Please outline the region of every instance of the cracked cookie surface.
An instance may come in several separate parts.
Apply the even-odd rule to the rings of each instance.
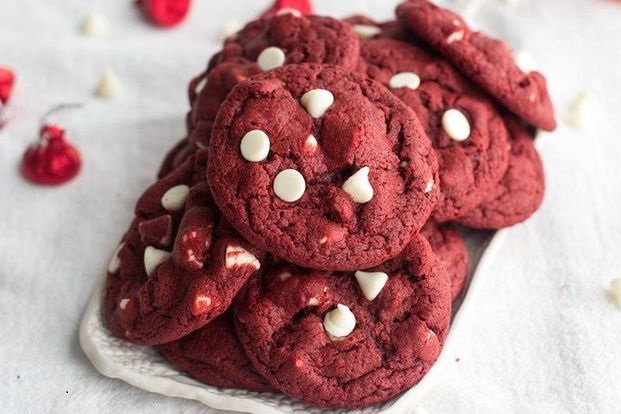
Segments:
[[[246,239],[259,247],[295,264],[316,269],[354,270],[375,266],[397,255],[426,221],[436,200],[437,163],[433,149],[414,112],[378,83],[338,67],[318,65],[288,65],[282,68],[253,77],[237,86],[222,106],[210,141],[208,175],[214,198],[226,217]],[[258,158],[245,159],[244,150],[257,150]]]
[[[469,227],[481,229],[498,229],[511,226],[524,221],[537,211],[543,201],[545,190],[545,175],[542,161],[534,145],[533,135],[513,117],[508,117],[506,121],[511,135],[511,149],[508,170],[488,199],[458,220],[459,223]]]
[[[495,187],[507,168],[509,155],[508,134],[501,116],[492,103],[473,85],[466,80],[443,59],[411,44],[392,39],[374,39],[362,43],[360,69],[369,77],[383,84],[412,109],[420,120],[437,154],[440,180],[440,197],[433,213],[434,220],[440,222],[449,221],[460,217],[483,201],[491,189]],[[467,121],[468,136],[458,140],[451,136],[444,123],[445,113],[458,110]],[[395,83],[402,76],[415,81]]]
[[[439,266],[427,241],[417,234],[400,256],[370,271],[385,272],[385,283],[373,300],[367,299],[354,273],[313,271],[281,263],[268,264],[261,278],[254,278],[240,301],[235,314],[236,329],[246,351],[258,371],[280,390],[305,402],[320,406],[353,408],[378,404],[411,387],[421,379],[439,355],[448,327],[450,316],[450,282],[443,268]],[[328,325],[327,319],[333,310],[345,308],[354,316],[355,326],[337,338],[327,332],[335,332],[332,325]]]
[[[152,345],[174,341],[203,326],[226,310],[237,293],[259,267],[261,255],[247,245],[221,217],[214,204],[204,177],[206,154],[202,151],[187,159],[181,166],[146,190],[136,205],[135,218],[123,239],[109,266],[104,299],[104,313],[108,327],[115,335],[137,344]]]
[[[172,363],[196,379],[207,384],[223,388],[237,388],[260,392],[272,392],[276,391],[254,368],[243,349],[235,331],[231,312],[227,311],[202,328],[177,341],[159,346],[158,347],[161,354]]]
[[[480,32],[472,31],[461,17],[449,10],[440,8],[426,0],[408,0],[397,7],[397,16],[405,26],[451,62],[461,71],[507,108],[535,127],[550,131],[556,128],[552,103],[547,91],[546,80],[540,73],[533,71],[525,73],[516,64],[509,48],[505,42],[487,37]]]

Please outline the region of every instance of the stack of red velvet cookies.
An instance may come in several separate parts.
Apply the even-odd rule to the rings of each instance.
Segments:
[[[461,18],[424,0],[410,0],[397,8],[397,20],[380,25],[360,16],[342,21],[326,17],[304,16],[290,10],[253,21],[229,39],[190,86],[191,109],[187,118],[188,135],[166,158],[158,180],[138,199],[134,221],[109,265],[104,312],[110,331],[135,344],[158,346],[164,357],[196,379],[220,387],[279,392],[317,406],[354,408],[378,404],[410,388],[424,376],[439,355],[449,327],[452,300],[458,295],[466,276],[467,254],[462,238],[453,223],[476,229],[499,229],[525,220],[539,207],[544,193],[543,167],[532,141],[535,128],[554,130],[553,110],[541,74],[521,71],[506,44],[470,30]]]

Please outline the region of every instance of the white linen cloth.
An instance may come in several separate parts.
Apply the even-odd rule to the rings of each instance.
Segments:
[[[131,219],[134,201],[152,179],[165,152],[184,133],[187,82],[218,48],[217,37],[226,20],[246,21],[260,13],[268,1],[196,1],[189,20],[177,29],[160,30],[143,23],[130,1],[80,0],[0,0],[0,63],[12,66],[19,76],[13,99],[14,118],[0,134],[0,413],[63,413],[86,412],[117,413],[202,413],[210,411],[198,403],[153,395],[98,374],[80,350],[77,338],[78,324],[91,290]],[[548,77],[551,91],[560,113],[580,89],[586,89],[600,102],[601,113],[593,129],[579,133],[562,123],[555,134],[541,134],[541,146],[548,176],[548,193],[541,211],[527,223],[512,229],[466,325],[454,366],[421,403],[430,413],[476,413],[533,412],[614,413],[621,409],[621,312],[605,294],[611,279],[621,275],[621,4],[604,0],[523,0],[512,6],[489,0],[474,20],[480,26],[531,52]],[[38,117],[57,102],[87,101],[86,107],[59,118],[84,155],[84,169],[76,180],[59,188],[36,187],[23,180],[16,169],[24,148],[37,137]],[[341,17],[361,11],[383,19],[390,17],[396,0],[316,0],[317,12]],[[114,67],[125,87],[122,95],[110,101],[96,100],[91,93],[103,69]],[[84,38],[77,32],[80,21],[93,9],[105,14],[112,24],[109,36],[99,39]]]

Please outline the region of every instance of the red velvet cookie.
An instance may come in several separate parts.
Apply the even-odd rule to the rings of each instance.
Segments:
[[[232,313],[228,311],[202,328],[177,341],[159,346],[158,349],[165,358],[197,380],[213,386],[224,388],[237,388],[260,392],[272,392],[276,391],[256,370],[245,353],[238,338],[233,325]]]
[[[281,263],[268,265],[262,277],[252,280],[236,311],[235,325],[244,349],[259,372],[282,392],[310,404],[336,408],[356,408],[381,403],[411,387],[423,377],[439,355],[448,329],[451,309],[449,280],[443,268],[437,264],[428,242],[421,235],[416,235],[400,256],[368,272],[347,273],[312,271]]]
[[[353,270],[375,266],[397,255],[407,244],[414,233],[424,225],[437,198],[432,183],[437,181],[437,163],[430,144],[413,112],[378,83],[338,67],[317,65],[289,65],[255,77],[236,86],[221,108],[210,140],[208,174],[215,200],[228,220],[253,244],[295,264],[316,269]]]
[[[247,60],[243,58],[234,58],[219,65],[209,72],[205,79],[205,83],[199,92],[194,102],[191,112],[191,122],[193,129],[190,138],[191,142],[200,147],[207,147],[212,125],[216,118],[220,106],[234,87],[240,82],[254,75],[261,73],[261,71],[256,63]],[[197,128],[201,129],[197,131],[193,131]]]
[[[360,68],[369,77],[383,84],[404,102],[413,109],[421,122],[437,153],[440,179],[440,198],[432,215],[437,222],[449,221],[462,216],[484,200],[506,171],[509,154],[508,134],[501,116],[492,103],[473,85],[467,81],[444,60],[416,46],[393,39],[374,39],[362,43]]]
[[[463,238],[453,225],[447,224],[437,225],[430,221],[421,230],[421,234],[426,238],[438,260],[444,267],[451,281],[451,294],[452,300],[456,300],[464,286],[466,280],[468,267],[468,252]]]
[[[462,224],[469,227],[483,229],[498,229],[510,226],[525,221],[538,209],[543,200],[545,189],[545,177],[542,161],[533,144],[533,135],[516,120],[512,118],[507,118],[507,125],[511,134],[511,152],[508,170],[496,188],[491,194],[490,198],[458,220]]]
[[[157,178],[160,179],[166,176],[182,164],[196,151],[196,147],[188,141],[190,139],[186,137],[179,141],[166,155],[158,171]]]
[[[502,41],[490,38],[478,32],[472,31],[461,17],[451,11],[439,8],[427,0],[408,0],[397,7],[397,16],[404,25],[450,61],[461,71],[510,110],[535,127],[547,130],[554,130],[556,126],[553,107],[547,89],[545,78],[538,72],[524,73],[515,62],[508,46]]]
[[[148,189],[139,200],[136,207],[136,217],[110,264],[106,288],[104,311],[109,329],[116,335],[136,344],[153,345],[174,341],[203,326],[225,311],[247,280],[260,266],[260,255],[231,230],[230,226],[222,220],[210,196],[210,192],[201,174],[195,174],[195,158],[200,172],[205,169],[203,152],[189,158],[184,164]]]
[[[259,19],[248,24],[239,32],[227,40],[215,62],[223,62],[235,57],[242,57],[259,64],[262,70],[269,70],[284,64],[315,63],[340,65],[349,69],[353,68],[357,62],[359,50],[359,41],[349,24],[333,18],[317,16],[299,16],[289,13]]]

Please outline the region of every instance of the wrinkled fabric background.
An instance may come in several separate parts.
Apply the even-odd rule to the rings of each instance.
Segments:
[[[152,180],[165,151],[184,133],[187,81],[205,66],[208,56],[218,50],[217,38],[226,20],[248,21],[267,6],[268,1],[196,1],[191,17],[183,26],[166,32],[144,24],[129,1],[81,0],[0,0],[0,64],[12,65],[19,77],[13,98],[14,119],[0,134],[0,410],[4,413],[74,412],[131,413],[209,413],[201,404],[150,394],[97,373],[80,350],[77,339],[78,323],[91,291],[130,220],[135,199]],[[600,102],[601,110],[593,128],[580,133],[562,123],[555,134],[542,134],[540,143],[547,170],[549,188],[544,206],[531,221],[512,230],[481,289],[474,311],[466,322],[454,365],[420,404],[431,413],[473,413],[536,412],[613,413],[621,407],[621,311],[606,295],[610,279],[621,276],[621,161],[621,4],[604,0],[521,0],[514,6],[488,0],[474,19],[477,25],[532,53],[547,76],[560,115],[576,93],[584,88]],[[59,118],[84,155],[84,168],[77,180],[59,188],[40,188],[23,181],[16,169],[25,146],[36,138],[38,117],[57,102],[86,101],[87,107]],[[316,0],[317,12],[343,17],[357,11],[383,19],[391,17],[394,0]],[[114,67],[125,86],[122,96],[110,101],[95,100],[91,93],[104,67]],[[110,35],[100,40],[79,36],[77,26],[91,9],[105,13],[112,25]]]

